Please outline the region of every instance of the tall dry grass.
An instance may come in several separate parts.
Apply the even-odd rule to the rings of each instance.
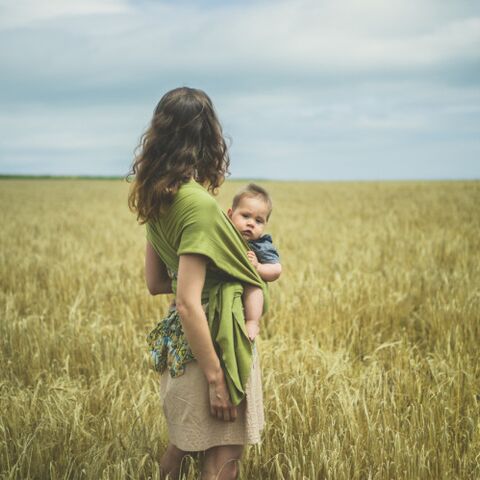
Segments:
[[[272,288],[271,310],[263,322],[260,343],[267,423],[261,447],[247,448],[242,467],[242,479],[480,479],[480,359],[480,182],[389,182],[385,183],[267,183],[276,203],[269,228],[282,255],[284,274]],[[0,182],[1,216],[0,249],[0,366],[0,477],[7,479],[118,479],[157,478],[158,460],[166,444],[166,428],[158,397],[156,376],[149,368],[144,335],[163,316],[169,299],[148,296],[143,278],[144,232],[126,208],[126,185],[119,181],[4,180]],[[219,202],[226,208],[239,183],[229,182],[222,189]],[[188,478],[196,478],[197,466],[193,461]]]

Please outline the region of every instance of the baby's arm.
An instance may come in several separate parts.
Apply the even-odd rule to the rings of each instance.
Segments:
[[[280,277],[282,270],[281,263],[267,263],[261,264],[258,260],[256,254],[252,251],[248,251],[247,256],[250,261],[257,271],[262,279],[267,282],[272,282],[276,280]]]

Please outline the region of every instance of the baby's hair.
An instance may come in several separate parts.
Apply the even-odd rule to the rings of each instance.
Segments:
[[[267,191],[262,187],[253,183],[251,183],[244,187],[234,196],[232,204],[232,210],[236,209],[241,201],[244,197],[248,197],[261,198],[266,204],[268,208],[267,222],[271,214],[273,206],[271,198]]]

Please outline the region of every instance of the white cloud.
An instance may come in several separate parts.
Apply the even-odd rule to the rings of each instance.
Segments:
[[[219,4],[114,0],[89,1],[0,0],[0,62],[3,66],[0,81],[0,130],[0,169],[13,169],[21,165],[30,169],[34,158],[44,166],[52,151],[57,159],[54,167],[75,171],[75,161],[85,169],[89,166],[80,159],[99,157],[89,165],[95,172],[123,173],[131,158],[131,154],[159,96],[179,83],[204,88],[213,98],[227,133],[233,137],[232,157],[236,176],[274,173],[283,177],[293,174],[291,158],[296,157],[297,166],[314,174],[318,151],[349,166],[349,158],[373,159],[390,151],[418,159],[424,154],[437,155],[439,139],[450,138],[443,154],[446,159],[458,149],[468,158],[476,158],[480,143],[472,140],[478,132],[480,95],[478,69],[480,53],[480,7],[467,0],[455,2],[434,0],[416,1],[345,0],[341,1],[293,0]]]
[[[299,68],[299,73],[349,72],[394,68],[408,69],[435,65],[463,58],[477,58],[480,45],[480,17],[446,15],[435,23],[431,22],[431,12],[437,8],[437,2],[426,2],[423,7],[412,1],[398,2],[359,1],[353,0],[343,2],[303,0],[243,5],[206,11],[191,7],[153,8],[143,20],[145,28],[137,30],[134,38],[122,38],[117,45],[110,44],[109,56],[118,48],[132,58],[153,66],[148,72],[190,68],[205,71],[212,69],[219,72],[223,69],[284,72]],[[143,12],[136,12],[141,17]]]
[[[105,105],[86,106],[78,105],[74,107],[31,105],[28,109],[24,107],[14,111],[0,113],[0,132],[11,131],[10,135],[1,135],[0,140],[0,150],[11,150],[20,147],[33,151],[37,150],[48,151],[71,149],[108,149],[128,151],[132,151],[141,132],[136,118],[146,117],[146,109],[133,105],[126,106],[121,104],[117,106]]]
[[[23,0],[9,5],[5,16],[7,24],[22,22],[31,26],[30,30],[23,28],[18,35],[18,45],[0,49],[0,61],[14,71],[26,73],[33,63],[36,67],[31,73],[41,79],[60,78],[76,78],[88,85],[114,84],[182,72],[217,75],[231,74],[324,75],[339,75],[374,72],[423,70],[465,60],[478,60],[480,48],[480,9],[474,14],[459,15],[460,8],[446,8],[444,3],[429,1],[418,3],[411,0],[389,2],[349,0],[344,2],[304,0],[243,4],[202,8],[193,5],[115,1],[111,0],[79,2]],[[18,55],[18,48],[23,49],[24,55]]]
[[[4,0],[0,2],[0,29],[11,29],[23,27],[34,26],[39,23],[49,20],[63,20],[69,17],[112,14],[125,13],[130,10],[128,2],[119,0],[78,0],[74,1],[64,0],[16,0],[14,1]]]

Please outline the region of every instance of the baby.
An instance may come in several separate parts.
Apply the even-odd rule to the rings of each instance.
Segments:
[[[271,236],[263,233],[272,211],[272,202],[267,191],[258,185],[251,183],[237,193],[233,200],[232,206],[227,213],[232,222],[252,249],[246,253],[248,258],[257,271],[260,277],[266,282],[272,282],[279,278],[282,269],[278,252],[273,245]],[[243,299],[246,327],[249,338],[253,340],[259,332],[259,324],[263,308],[263,296],[261,288],[245,283]]]

